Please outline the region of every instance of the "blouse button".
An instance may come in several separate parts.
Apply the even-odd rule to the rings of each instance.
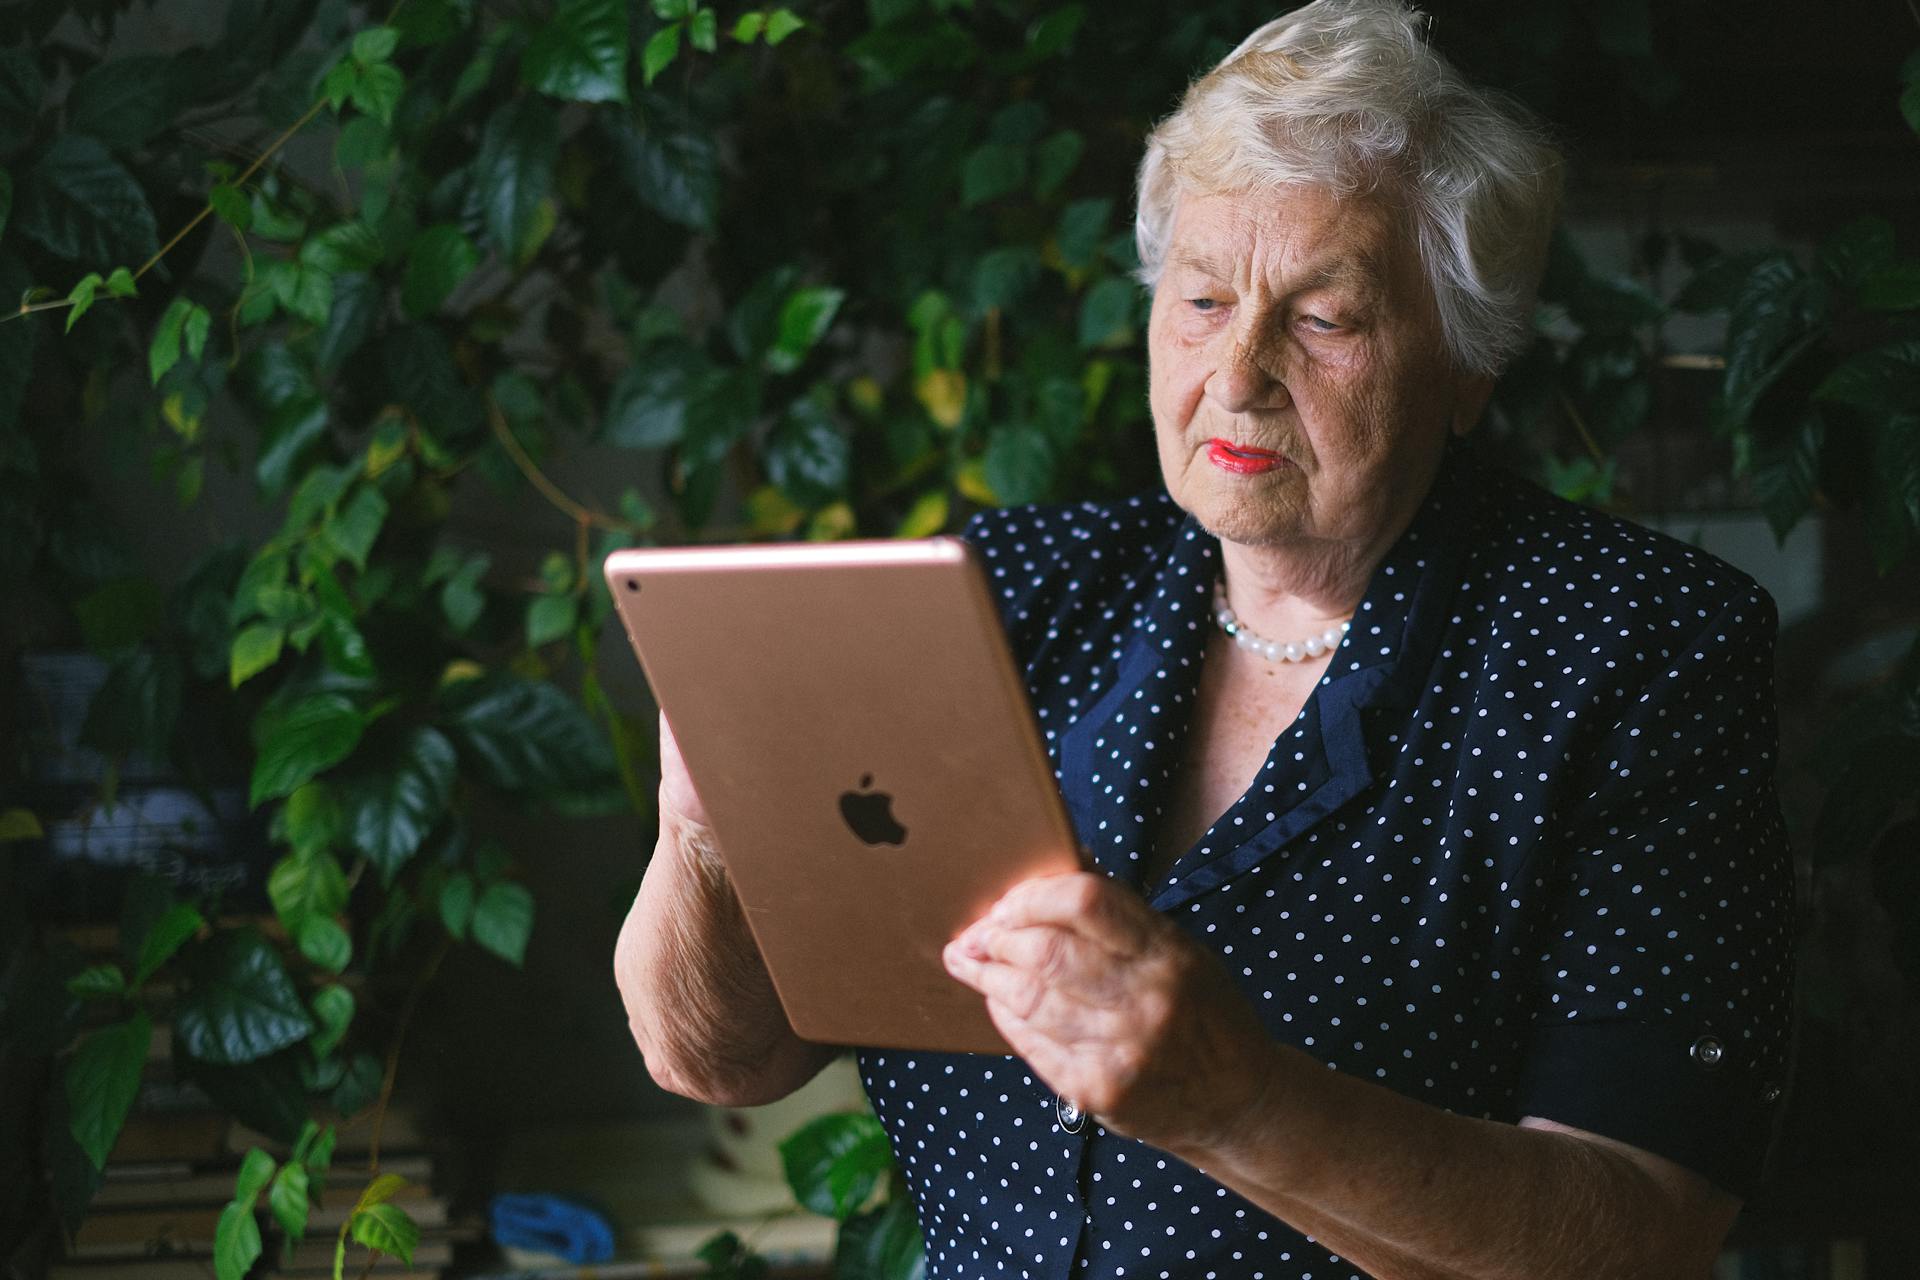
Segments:
[[[1085,1114],[1074,1100],[1062,1097],[1056,1097],[1056,1117],[1061,1129],[1069,1134],[1079,1132],[1084,1124]]]
[[[1715,1068],[1722,1062],[1725,1052],[1724,1044],[1716,1037],[1709,1035],[1698,1038],[1691,1047],[1690,1054],[1701,1067],[1709,1069]]]

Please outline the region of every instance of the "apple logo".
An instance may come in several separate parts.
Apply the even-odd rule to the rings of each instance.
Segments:
[[[865,790],[872,785],[872,774],[867,774],[859,781],[861,790],[844,792],[840,797],[840,811],[849,829],[868,845],[882,844],[903,845],[908,831],[894,818],[891,811],[892,797],[889,793]]]

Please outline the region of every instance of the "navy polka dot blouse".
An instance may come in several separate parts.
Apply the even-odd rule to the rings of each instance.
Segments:
[[[1221,958],[1274,1037],[1337,1069],[1456,1113],[1509,1122],[1531,1114],[1612,1137],[1681,1162],[1740,1196],[1754,1188],[1783,1085],[1791,995],[1792,871],[1773,788],[1772,602],[1749,578],[1697,549],[1555,498],[1480,463],[1467,447],[1450,450],[1428,499],[1380,567],[1322,681],[1242,797],[1153,885],[1139,875],[1176,774],[1211,618],[1219,544],[1166,496],[982,513],[963,532],[983,558],[1080,839],[1101,870],[1126,882]],[[1359,1277],[1354,1267],[1169,1154],[1076,1117],[1019,1058],[863,1050],[860,1070],[916,1201],[932,1280],[988,1276],[1298,1280]]]

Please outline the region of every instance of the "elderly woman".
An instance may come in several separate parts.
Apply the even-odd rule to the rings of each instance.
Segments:
[[[917,1202],[932,1277],[1662,1277],[1705,1276],[1760,1163],[1781,1090],[1790,986],[1791,876],[1772,787],[1771,602],[1748,578],[1697,551],[1494,473],[1464,443],[1502,366],[1522,345],[1558,192],[1558,160],[1518,109],[1468,85],[1422,42],[1417,16],[1390,0],[1321,0],[1262,27],[1201,81],[1152,136],[1140,172],[1137,236],[1152,292],[1150,401],[1166,492],[1124,502],[986,513],[964,532],[984,557],[1077,828],[1098,871],[1023,883],[946,948],[950,973],[979,992],[1018,1058],[867,1050],[861,1071]],[[619,947],[618,974],[648,1067],[667,1088],[732,1105],[770,1100],[804,1083],[834,1051],[794,1037],[754,950],[664,722],[660,844]]]

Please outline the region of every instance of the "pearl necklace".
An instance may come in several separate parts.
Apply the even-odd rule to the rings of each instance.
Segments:
[[[1259,636],[1242,624],[1228,602],[1223,579],[1216,578],[1213,596],[1216,623],[1239,646],[1271,661],[1296,662],[1319,657],[1338,647],[1351,625],[1350,619],[1296,642],[1278,642]]]

